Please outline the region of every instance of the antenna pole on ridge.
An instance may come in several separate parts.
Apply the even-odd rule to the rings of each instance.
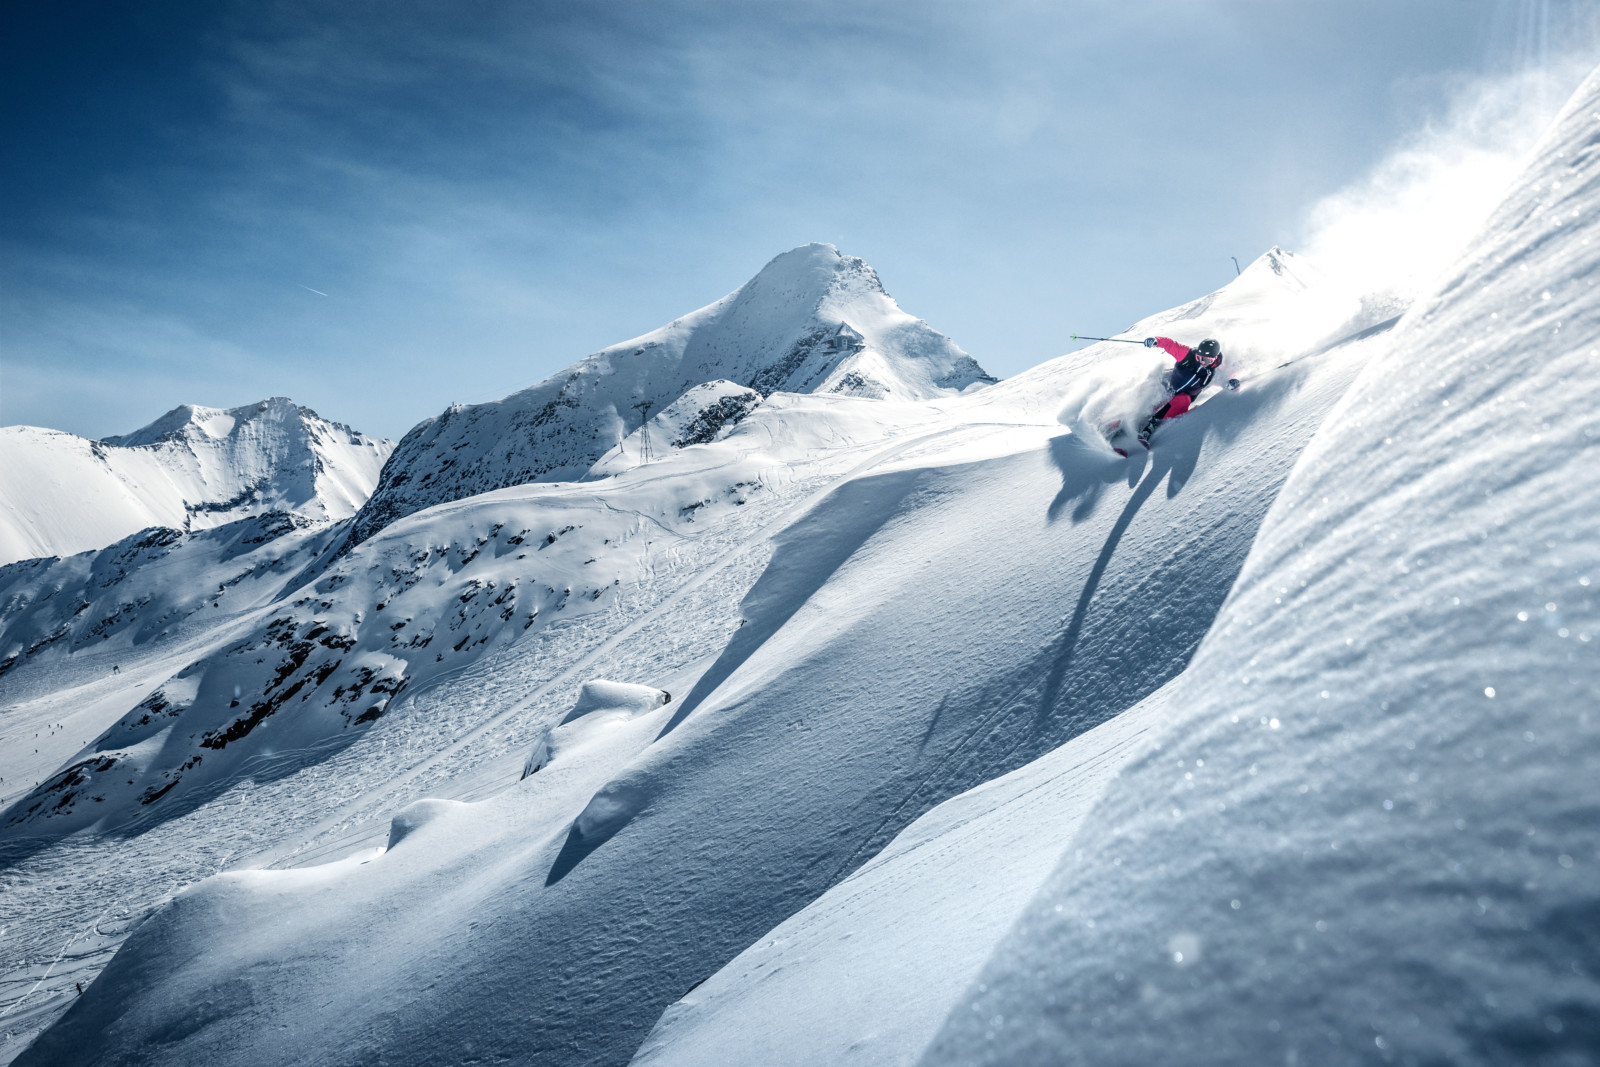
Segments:
[[[653,458],[649,433],[649,418],[650,412],[654,405],[654,401],[648,400],[633,405],[636,410],[640,410],[642,419],[641,426],[640,464],[649,464]]]

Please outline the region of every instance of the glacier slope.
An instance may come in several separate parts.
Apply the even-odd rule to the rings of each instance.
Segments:
[[[603,771],[576,788],[540,785],[561,757],[512,789],[447,817],[452,830],[407,856],[408,837],[392,852],[302,872],[237,874],[202,884],[150,920],[28,1057],[250,1063],[381,1057],[418,1062],[499,1056],[569,1062],[625,1062],[662,1008],[760,934],[837,882],[930,805],[1031,759],[1132,704],[1180,671],[1223,599],[1279,482],[1362,358],[1362,346],[1347,346],[1209,403],[1170,429],[1150,465],[1116,463],[1053,425],[1061,394],[1106,352],[1078,353],[979,394],[924,404],[917,430],[834,476],[828,493],[764,533],[771,561],[744,599],[744,625],[708,651],[679,659],[679,671],[704,680],[668,708],[661,734],[640,752],[622,745]],[[1250,299],[1264,316],[1295,317],[1294,293],[1258,270],[1179,321],[1206,333]],[[720,442],[683,451],[671,462],[704,462],[772,430],[769,399]],[[441,878],[461,888],[447,929],[424,907]],[[479,509],[564,488],[527,486],[450,506]],[[858,433],[897,408],[838,398],[862,413]],[[814,418],[793,423],[835,440],[839,431]]]
[[[394,444],[326,420],[282,397],[228,410],[182,405],[134,433],[95,441],[62,432],[26,426],[0,427],[0,564],[36,557],[65,556],[103,547],[150,526],[200,530],[257,514],[281,510],[315,520],[350,518],[365,503]]]

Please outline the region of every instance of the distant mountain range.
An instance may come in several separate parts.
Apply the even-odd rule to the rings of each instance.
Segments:
[[[192,532],[275,511],[313,520],[337,520],[352,517],[369,496],[394,443],[367,436],[279,396],[243,407],[224,410],[184,404],[134,433],[94,440],[55,430],[24,426],[0,427],[0,565],[26,558],[64,556],[104,547],[152,525]]]

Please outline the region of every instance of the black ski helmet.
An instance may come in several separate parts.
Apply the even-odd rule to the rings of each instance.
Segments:
[[[1205,339],[1197,346],[1195,350],[1199,358],[1207,364],[1215,365],[1221,358],[1220,344],[1215,339]]]

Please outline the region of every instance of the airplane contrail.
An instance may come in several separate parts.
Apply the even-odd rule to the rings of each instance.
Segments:
[[[302,284],[301,287],[309,291],[325,297],[329,297],[329,294]]]

